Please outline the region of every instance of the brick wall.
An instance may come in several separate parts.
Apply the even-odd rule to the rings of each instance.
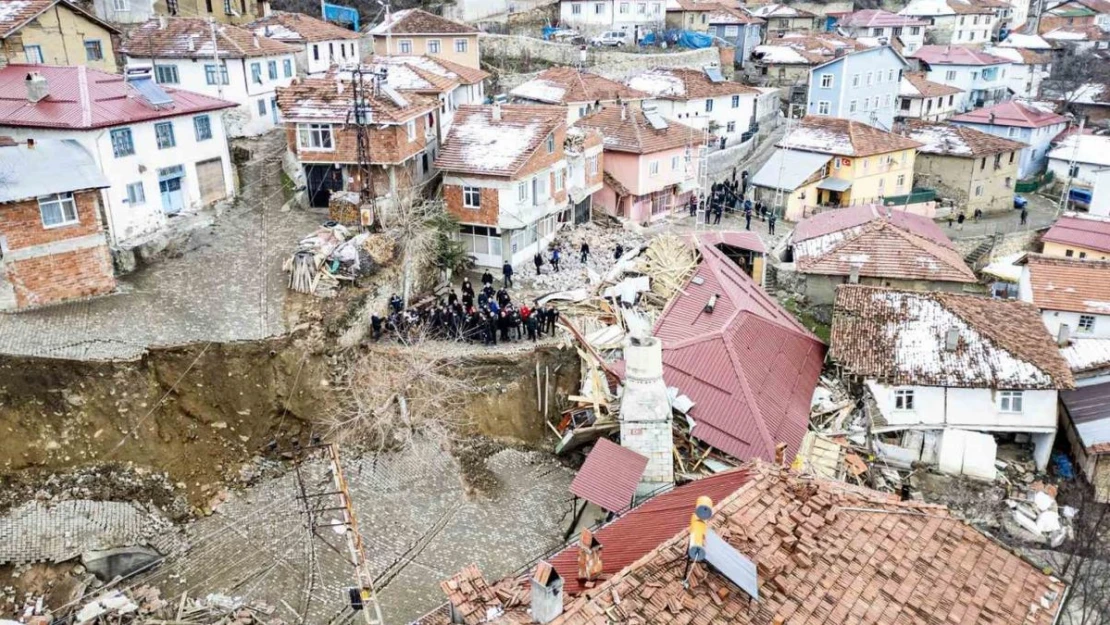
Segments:
[[[451,184],[443,187],[444,197],[448,211],[462,222],[466,223],[487,225],[496,227],[499,219],[499,204],[498,189],[492,188],[481,188],[480,195],[480,209],[467,208],[463,206],[463,186]]]
[[[1039,28],[1041,34],[1046,33],[1059,28],[1080,28],[1090,25],[1094,25],[1094,16],[1080,17],[1082,16],[1070,17],[1065,17],[1048,14],[1046,14],[1041,17]]]
[[[106,245],[4,263],[7,281],[13,285],[18,309],[41,306],[64,301],[108,293],[114,290],[116,285],[111,261]]]
[[[397,163],[416,155],[426,147],[425,130],[427,126],[427,115],[422,115],[417,120],[415,138],[409,141],[405,125],[390,125],[383,129],[376,125],[369,127],[369,139],[372,163],[382,164]],[[337,123],[332,125],[333,137],[336,149],[329,151],[307,150],[302,152],[298,150],[297,139],[297,123],[286,123],[286,137],[289,148],[303,162],[329,162],[352,163],[357,162],[357,135],[356,130]]]
[[[75,194],[79,223],[71,225],[47,229],[43,225],[37,200],[29,200],[5,204],[0,209],[0,233],[6,238],[8,250],[16,250],[33,246],[53,243],[67,239],[85,236],[102,232],[99,213],[99,191],[85,191]]]
[[[551,153],[547,153],[546,140],[542,141],[534,154],[524,164],[513,178],[515,180],[526,178],[539,171],[550,166],[554,163],[565,158],[564,145],[566,134],[566,123],[561,123],[555,130],[555,150]]]

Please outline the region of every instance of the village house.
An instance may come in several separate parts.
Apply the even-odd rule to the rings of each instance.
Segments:
[[[296,163],[295,169],[287,172],[297,184],[306,186],[309,204],[314,207],[329,207],[333,192],[368,192],[377,207],[386,211],[393,201],[402,201],[412,194],[419,195],[422,184],[435,175],[432,164],[435,159],[438,137],[436,113],[440,105],[438,98],[412,93],[400,94],[383,83],[380,77],[369,72],[363,75],[360,88],[364,94],[365,105],[356,113],[369,117],[365,127],[369,148],[369,179],[365,178],[359,163],[357,121],[352,95],[355,83],[351,72],[338,72],[323,78],[306,78],[277,91],[277,103],[284,121],[288,152]]]
[[[777,144],[777,148],[766,163],[750,180],[757,199],[774,207],[776,188],[784,192],[783,219],[795,222],[826,207],[841,207],[880,203],[887,197],[908,194],[913,188],[915,149],[921,144],[908,138],[861,123],[844,119],[815,117],[805,118]]]
[[[997,0],[911,0],[898,14],[921,19],[929,24],[930,39],[936,44],[982,44],[989,43],[998,25],[997,14],[1001,7],[1008,5]]]
[[[743,68],[750,58],[752,52],[762,41],[765,23],[763,19],[752,16],[742,9],[719,5],[707,15],[708,33],[727,42],[735,47],[734,58],[734,65]]]
[[[929,80],[923,72],[907,72],[903,74],[899,89],[900,104],[896,116],[896,120],[917,119],[930,122],[937,122],[945,120],[959,112],[959,107],[964,100],[963,91],[958,88]]]
[[[907,62],[889,44],[847,53],[811,68],[809,78],[807,116],[844,118],[888,130],[892,129],[895,116],[903,71],[908,67]]]
[[[740,143],[756,124],[756,102],[762,94],[758,89],[741,83],[724,79],[718,67],[706,67],[701,70],[689,68],[652,69],[633,76],[626,83],[633,89],[654,98],[647,107],[654,107],[664,118],[677,121],[694,128],[708,130],[712,141],[722,147]]]
[[[1056,435],[1058,391],[1075,388],[1071,372],[1033,306],[1024,302],[945,292],[915,292],[860,285],[839,286],[834,307],[829,356],[851,380],[864,385],[877,412],[871,432],[879,436],[878,454],[891,460],[936,465],[944,472],[994,480],[997,442],[1031,440],[1036,470],[1045,471]]]
[[[576,68],[562,66],[550,68],[541,72],[534,78],[510,90],[509,94],[514,103],[529,104],[557,105],[566,107],[568,124],[572,124],[599,105],[611,105],[623,102],[638,102],[651,97],[650,95],[636,90],[620,82],[606,78],[594,73]]]
[[[295,77],[294,59],[299,47],[262,37],[243,27],[224,24],[212,26],[202,18],[170,18],[158,17],[132,29],[122,47],[127,66],[152,68],[155,80],[161,85],[179,88],[237,103],[238,108],[224,117],[229,137],[260,135],[280,125],[280,118],[276,103],[276,89],[290,85]]]
[[[115,286],[112,262],[102,225],[101,190],[111,186],[90,153],[76,141],[55,139],[31,140],[17,144],[8,137],[0,137],[0,246],[0,310],[24,309],[113,292]]]
[[[1027,146],[1022,143],[963,126],[912,121],[906,123],[905,135],[921,144],[915,162],[915,179],[919,185],[936,190],[942,197],[954,200],[959,211],[971,218],[978,209],[985,213],[1003,213],[1012,211],[1021,153]]]
[[[977,109],[950,118],[951,123],[967,126],[985,132],[1024,143],[1030,146],[1022,152],[1018,173],[1020,179],[1025,179],[1034,176],[1046,168],[1049,148],[1054,139],[1068,127],[1068,118],[1019,102],[1008,101],[986,108]]]
[[[400,92],[410,92],[433,97],[439,101],[438,126],[438,137],[440,144],[444,141],[453,123],[455,112],[460,106],[485,103],[484,81],[491,75],[486,71],[465,66],[439,57],[391,55],[387,56],[371,56],[363,65],[365,70],[385,71],[385,84]]]
[[[479,266],[500,268],[506,262],[517,265],[530,261],[535,253],[544,253],[561,224],[573,221],[568,205],[568,161],[565,149],[568,133],[564,109],[556,106],[494,105],[459,107],[454,125],[434,165],[443,172],[443,194],[448,212],[459,220],[462,239]],[[586,184],[596,188],[600,181],[601,161],[601,137],[582,136],[578,156],[592,161],[586,168]]]
[[[1110,433],[1110,380],[1084,386],[1077,380],[1078,388],[1060,393],[1064,416],[1065,430],[1074,461],[1093,488],[1094,500],[1103,503],[1110,502]]]
[[[624,31],[629,38],[628,44],[636,42],[649,32],[662,29],[666,21],[666,0],[559,0],[559,21],[563,26],[576,29],[587,37],[608,30]]]
[[[1006,84],[1015,98],[1035,99],[1040,97],[1042,82],[1050,76],[1052,62],[1050,53],[1015,47],[992,46],[984,48],[984,52],[1010,61],[1011,65],[1007,70]]]
[[[1052,4],[1045,7],[1038,21],[1038,34],[1044,35],[1053,31],[1066,31],[1077,32],[1090,27],[1096,27],[1104,29],[1110,28],[1110,3],[1106,0],[1063,0]]]
[[[27,64],[80,65],[114,73],[117,67],[113,37],[119,37],[120,31],[115,27],[67,0],[0,0],[0,64]]]
[[[929,80],[958,88],[962,92],[957,99],[957,107],[960,112],[992,105],[1009,99],[1007,84],[1007,70],[1010,60],[991,55],[971,47],[954,45],[925,45],[910,56],[918,62]]]
[[[803,296],[810,305],[832,306],[838,284],[860,284],[891,287],[916,291],[962,291],[977,290],[977,279],[943,231],[928,217],[906,212],[900,208],[871,204],[822,212],[802,220],[789,236],[778,274],[779,284],[791,284],[793,292]]]
[[[698,149],[704,144],[704,131],[663,118],[659,111],[643,109],[634,105],[605,106],[578,121],[576,126],[597,131],[604,137],[603,189],[594,194],[593,203],[621,220],[641,224],[661,219],[678,210],[685,210],[691,194],[697,194]]]
[[[1048,170],[1054,174],[1055,178],[1062,181],[1070,179],[1070,184],[1074,188],[1094,189],[1100,180],[1106,178],[1104,173],[1110,166],[1110,136],[1070,133],[1047,154]]]
[[[1105,51],[1110,49],[1110,26],[1088,26],[1063,27],[1044,32],[1041,36],[1059,49],[1070,49],[1076,52]]]
[[[278,11],[247,25],[256,35],[300,48],[294,57],[298,75],[317,75],[325,73],[333,65],[346,65],[360,62],[360,34],[352,30],[302,13]]]
[[[571,126],[567,131],[564,152],[567,162],[566,184],[568,197],[573,211],[573,223],[578,224],[589,222],[592,218],[593,196],[602,190],[604,173],[601,165],[603,158],[603,138],[599,132]]]
[[[1110,219],[1081,213],[1070,213],[1062,215],[1041,238],[1043,254],[1047,256],[1100,260],[1110,260]]]
[[[1019,263],[1023,268],[1019,286],[1019,298],[1040,310],[1045,325],[1052,336],[1057,338],[1061,346],[1065,346],[1071,337],[1078,338],[1110,339],[1110,261],[1087,258],[1050,256],[1029,252]]]
[[[472,26],[451,20],[415,8],[402,10],[389,14],[388,19],[366,31],[370,38],[373,53],[380,56],[397,55],[427,55],[444,59],[474,69],[480,69],[478,30]]]
[[[838,31],[845,35],[856,39],[863,38],[873,38],[893,46],[896,40],[900,41],[901,48],[900,53],[906,55],[911,54],[925,44],[925,31],[928,23],[917,18],[896,14],[880,9],[867,9],[853,12],[838,19],[837,23]]]
[[[164,89],[153,81],[149,72],[132,72],[125,75],[110,74],[82,66],[71,67],[12,65],[0,69],[0,134],[19,140],[72,139],[80,143],[93,158],[110,185],[101,191],[101,204],[113,248],[130,249],[157,236],[171,226],[170,216],[193,212],[234,195],[235,182],[222,116],[234,103],[182,90]]]
[[[448,603],[415,621],[413,625],[557,623],[597,622],[597,614],[623,614],[630,621],[651,625],[691,621],[745,625],[776,623],[856,622],[867,625],[892,622],[892,615],[926,615],[940,621],[976,623],[980,625],[1051,625],[1061,616],[1069,590],[1065,583],[939,505],[901,500],[896,496],[756,461],[686,484],[653,498],[595,530],[584,530],[573,543],[523,571],[498,581],[487,581],[474,564],[441,583]],[[706,563],[690,560],[691,527],[700,528],[704,518]],[[899,567],[911,567],[905,591],[897,591],[888,575]],[[877,589],[879,600],[866,600],[852,587]],[[988,565],[993,575],[984,575],[974,564]],[[609,485],[600,478],[595,487],[603,490]],[[924,622],[925,618],[907,617],[906,622]]]
[[[753,246],[743,240],[744,233],[726,233],[715,237],[703,235],[692,240],[701,260],[697,270],[671,300],[656,323],[653,334],[663,342],[663,374],[666,385],[689,397],[695,406],[687,414],[694,424],[692,436],[738,459],[774,460],[778,443],[785,444],[788,457],[796,453],[808,427],[809,405],[824,361],[825,345],[750,277],[754,264],[738,264],[734,259],[752,257],[742,252]]]
[[[668,0],[665,5],[665,28],[670,29],[686,30],[698,32],[709,32],[709,18],[710,14],[724,10],[731,10],[742,14],[741,3],[736,0]]]
[[[797,87],[797,93],[785,94],[796,101],[805,101],[805,91],[808,85],[810,69],[852,51],[865,49],[869,46],[855,40],[830,33],[788,33],[780,37],[767,37],[764,43],[754,48],[746,71],[749,81],[764,86]]]
[[[743,8],[752,16],[762,19],[766,23],[765,30],[769,35],[773,33],[779,37],[792,32],[809,32],[819,30],[820,19],[814,13],[783,4],[770,3]]]
[[[153,14],[160,16],[199,18],[206,21],[211,19],[218,23],[238,25],[244,25],[270,14],[270,0],[199,0],[153,0]],[[130,2],[150,1],[148,0],[126,0]],[[119,0],[106,0],[114,3]]]
[[[1043,99],[1051,100],[1056,104],[1058,110],[1074,115],[1077,123],[1081,119],[1085,119],[1085,126],[1089,128],[1102,127],[1110,127],[1110,85],[1097,83],[1086,83],[1064,92],[1059,92],[1046,90],[1042,95]]]

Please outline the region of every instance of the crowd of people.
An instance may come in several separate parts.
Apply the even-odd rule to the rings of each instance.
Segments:
[[[453,289],[429,305],[406,308],[401,297],[395,293],[390,299],[388,313],[382,317],[374,313],[371,318],[371,334],[374,341],[380,340],[384,334],[407,341],[423,335],[439,339],[462,340],[492,345],[502,342],[529,340],[534,342],[546,334],[554,335],[560,312],[553,304],[531,306],[514,303],[507,287],[512,286],[512,268],[508,265],[500,288],[494,288],[494,276],[487,270],[482,276],[482,288],[476,292],[468,277],[464,277],[459,291]]]
[[[751,223],[753,216],[767,223],[769,234],[774,235],[777,217],[773,208],[760,201],[754,202],[749,198],[745,198],[747,187],[746,177],[739,182],[735,178],[712,184],[709,194],[699,197],[691,194],[689,201],[689,215],[696,218],[699,209],[704,211],[706,224],[720,224],[722,216],[725,212],[735,212],[745,217],[745,230],[751,230]]]

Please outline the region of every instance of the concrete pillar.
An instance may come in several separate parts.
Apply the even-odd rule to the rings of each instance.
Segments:
[[[1050,458],[1056,434],[1055,432],[1049,432],[1047,433],[1035,433],[1031,434],[1032,439],[1034,446],[1034,460],[1038,472],[1045,472]]]
[[[673,453],[672,413],[663,378],[662,345],[659,339],[652,337],[631,337],[623,343],[626,366],[625,388],[621,403],[621,444],[648,458],[648,463],[637,491],[637,498],[674,486]]]

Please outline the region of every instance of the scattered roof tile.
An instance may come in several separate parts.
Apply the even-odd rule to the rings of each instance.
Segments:
[[[703,70],[687,68],[657,68],[640,73],[628,79],[629,86],[640,92],[664,99],[686,100],[733,95],[746,95],[757,97],[762,93],[753,87],[735,81],[713,82]]]
[[[534,78],[511,90],[510,95],[520,98],[538,101],[550,104],[591,103],[596,101],[609,102],[617,100],[641,100],[649,97],[649,95],[631,88],[623,83],[589,72],[562,66],[548,69],[541,72]]]
[[[1056,257],[1030,253],[1023,261],[1029,274],[1032,300],[1033,305],[1042,310],[1053,310],[1110,315],[1110,261]]]
[[[1066,389],[1075,386],[1070,370],[1046,329],[1036,307],[1023,302],[944,292],[914,292],[858,285],[840,285],[834,303],[830,356],[853,374],[895,385],[936,386],[1005,389]],[[950,330],[959,333],[956,350],[947,350],[947,335]]]
[[[391,14],[390,19],[368,29],[368,33],[372,35],[399,34],[416,35],[427,34],[477,34],[478,30],[472,26],[435,15],[421,9],[414,8],[397,11]]]
[[[806,117],[787,135],[779,142],[778,147],[843,156],[864,157],[920,147],[919,142],[857,121],[839,118],[825,117]]]
[[[630,449],[621,446],[607,439],[603,438],[598,440],[572,482],[570,490],[574,495],[597,505],[607,511],[620,513],[630,508],[640,480],[647,465],[648,458]]]
[[[203,18],[164,17],[150,20],[131,29],[124,41],[120,51],[129,56],[139,58],[213,58],[214,54],[224,58],[246,58],[292,54],[300,51],[299,47],[257,35],[249,29],[229,24],[215,24],[215,51],[209,22]]]
[[[1042,241],[1052,242],[1095,250],[1110,253],[1110,221],[1094,218],[1064,215],[1042,236]]]
[[[463,173],[511,177],[518,172],[549,135],[565,122],[566,112],[562,107],[533,105],[500,105],[500,120],[494,120],[494,105],[463,105],[456,110],[454,122],[436,161],[437,168],[450,173]]]
[[[963,90],[956,87],[928,80],[924,72],[904,72],[902,78],[899,95],[903,97],[914,98],[927,98],[961,94]]]
[[[812,18],[817,16],[815,14],[798,8],[783,4],[766,4],[745,9],[754,16],[765,19],[774,18]]]
[[[479,625],[500,614],[503,605],[487,583],[477,566],[472,564],[468,566],[451,578],[441,583],[441,587],[444,591],[457,616],[462,619],[463,625]]]
[[[270,15],[250,23],[247,27],[253,30],[256,34],[287,43],[310,43],[327,41],[359,39],[359,33],[332,23],[306,14],[282,11],[274,11]]]
[[[952,117],[951,122],[963,122],[967,123],[1034,128],[1051,125],[1067,123],[1068,119],[1060,115],[1018,102],[1011,100],[988,107],[974,109],[968,112]]]
[[[656,130],[651,126],[640,107],[629,105],[621,106],[603,105],[601,109],[586,116],[576,122],[576,126],[595,129],[601,132],[604,137],[604,146],[606,150],[644,154],[653,153],[682,147],[700,145],[703,141],[703,131],[685,125],[671,120],[666,120],[666,128]]]
[[[1029,146],[1023,143],[963,126],[940,123],[932,123],[909,119],[906,123],[906,135],[922,144],[918,149],[919,153],[944,156],[971,158],[1021,150]]]
[[[766,22],[763,19],[752,15],[741,9],[722,5],[718,5],[707,17],[707,24],[723,24],[727,25],[738,24],[762,24]]]

